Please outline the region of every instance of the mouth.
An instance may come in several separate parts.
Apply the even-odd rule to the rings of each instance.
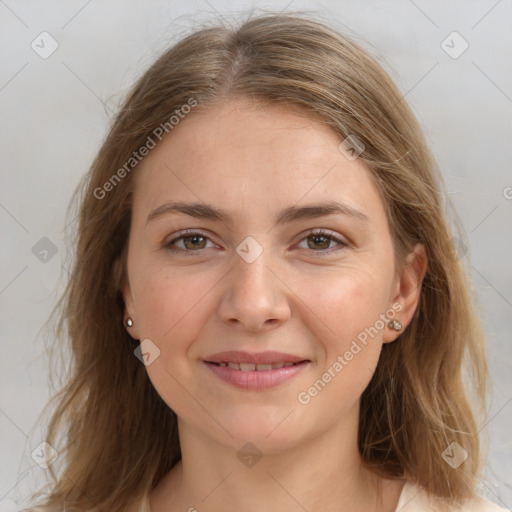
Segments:
[[[309,360],[305,360],[296,362],[286,361],[282,361],[270,363],[254,364],[256,363],[240,363],[229,361],[214,362],[210,361],[204,361],[207,363],[226,368],[230,368],[234,370],[249,372],[250,371],[268,371],[278,369],[285,367],[290,367],[302,364],[303,363],[309,362]]]
[[[308,360],[296,361],[298,362],[282,361],[278,361],[271,363],[237,363],[228,361],[212,362],[204,361],[207,368],[217,377],[227,383],[240,389],[251,391],[261,391],[281,385],[305,371],[307,371],[310,361]]]
[[[228,351],[206,357],[203,361],[216,377],[238,388],[255,391],[262,391],[280,385],[307,370],[311,360],[302,357],[280,352],[271,352],[253,353],[242,351]]]

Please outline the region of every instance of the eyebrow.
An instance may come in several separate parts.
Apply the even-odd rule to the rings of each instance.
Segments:
[[[363,213],[348,205],[333,200],[324,203],[307,205],[301,207],[293,206],[286,208],[273,217],[274,226],[278,226],[295,221],[303,219],[312,218],[336,214],[346,215],[362,221],[369,221],[368,217]],[[146,220],[146,225],[152,220],[165,214],[172,213],[181,213],[195,218],[219,221],[229,224],[233,222],[229,213],[209,204],[203,203],[190,203],[173,201],[169,201],[154,209],[150,212]]]

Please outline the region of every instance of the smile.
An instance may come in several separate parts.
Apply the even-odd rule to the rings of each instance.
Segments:
[[[235,370],[246,371],[268,371],[274,369],[279,369],[285,367],[290,367],[300,363],[286,362],[282,361],[284,362],[279,362],[264,364],[245,363],[227,362],[214,363],[219,365],[217,366],[230,368]]]
[[[254,391],[261,391],[278,386],[292,379],[308,368],[311,363],[308,359],[297,362],[286,362],[282,361],[271,363],[239,363],[222,361],[217,363],[208,361],[202,361],[205,365],[217,378],[226,383],[239,389]]]

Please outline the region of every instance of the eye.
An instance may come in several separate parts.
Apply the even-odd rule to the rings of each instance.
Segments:
[[[197,252],[196,250],[206,249],[205,244],[210,239],[200,232],[190,231],[187,231],[179,233],[180,236],[174,238],[170,241],[164,244],[164,247],[168,249],[172,252],[184,254],[189,254],[192,252]],[[183,249],[174,249],[173,246],[177,246],[177,243],[183,241]]]
[[[347,247],[349,244],[329,231],[319,229],[310,232],[307,236],[302,239],[301,244],[305,239],[307,246],[306,248],[311,249],[320,256],[326,256]],[[330,245],[333,241],[338,243],[339,247],[335,248],[332,250],[328,250]]]

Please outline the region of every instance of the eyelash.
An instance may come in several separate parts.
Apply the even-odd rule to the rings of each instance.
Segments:
[[[315,255],[320,257],[327,256],[349,246],[349,243],[336,236],[331,232],[323,229],[317,229],[309,232],[299,241],[299,243],[312,236],[324,236],[340,244],[340,247],[334,249],[325,249],[317,251],[311,250]],[[178,241],[188,237],[199,236],[211,241],[207,236],[200,232],[194,231],[184,231],[177,234],[179,235],[163,245],[164,247],[171,252],[184,255],[191,256],[205,249],[192,250],[186,249],[172,249],[171,246]]]

